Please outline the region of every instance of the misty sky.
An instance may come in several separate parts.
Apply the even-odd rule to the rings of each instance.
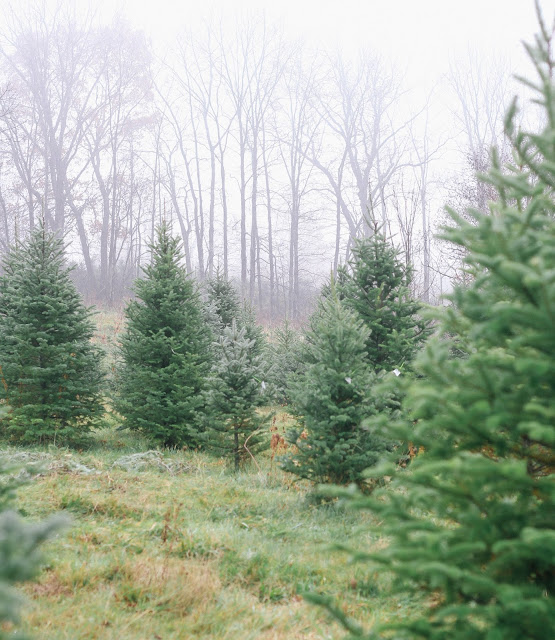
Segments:
[[[187,0],[122,0],[119,5],[132,22],[150,32],[156,41],[168,40],[183,26],[193,26],[213,11],[217,14],[223,13],[226,20],[233,21],[234,16],[245,10],[264,10],[269,18],[282,21],[288,33],[300,37],[317,46],[340,46],[346,54],[360,47],[370,47],[396,59],[406,70],[410,84],[425,83],[430,86],[448,68],[449,60],[464,55],[469,46],[484,51],[485,56],[492,52],[510,57],[517,62],[523,59],[521,40],[530,40],[537,29],[534,4],[533,0],[282,0],[208,0],[202,2]],[[545,16],[550,20],[555,9],[555,0],[542,0],[541,5]],[[105,2],[108,11],[116,6],[114,2]]]
[[[73,6],[83,13],[92,6],[102,20],[109,22],[116,13],[125,16],[134,26],[143,30],[151,37],[156,49],[172,48],[177,34],[188,28],[194,28],[213,15],[231,28],[243,13],[264,11],[268,19],[283,24],[287,36],[300,38],[316,48],[340,48],[345,56],[352,55],[361,48],[370,48],[395,62],[405,75],[405,87],[429,93],[438,83],[454,61],[464,59],[469,49],[476,50],[485,58],[496,56],[508,59],[515,70],[522,73],[528,63],[521,42],[531,40],[537,28],[534,0],[246,0],[96,0],[43,0],[48,6]],[[546,20],[552,20],[555,10],[555,0],[539,0]],[[16,7],[27,4],[25,0],[0,0],[0,7],[9,5]]]

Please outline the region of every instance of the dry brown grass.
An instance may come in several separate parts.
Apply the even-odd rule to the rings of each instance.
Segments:
[[[194,609],[207,606],[220,591],[222,586],[216,567],[210,562],[191,559],[181,560],[174,558],[170,560],[166,558],[138,557],[128,561],[121,569],[122,579],[121,586],[118,591],[127,599],[148,600],[151,605],[180,616],[186,616]]]
[[[68,584],[61,580],[59,576],[53,571],[48,571],[43,573],[39,582],[29,584],[26,590],[30,598],[51,598],[56,599],[73,595],[73,590]]]

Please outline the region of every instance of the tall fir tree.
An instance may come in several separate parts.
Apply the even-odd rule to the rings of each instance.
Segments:
[[[307,364],[304,370],[295,377],[290,388],[293,410],[298,417],[298,426],[288,434],[288,441],[296,447],[294,451],[283,458],[283,466],[285,470],[316,483],[356,484],[368,488],[362,473],[365,469],[376,464],[387,448],[387,441],[363,425],[365,418],[387,408],[386,398],[367,395],[377,379],[367,361],[366,345],[369,332],[358,316],[339,301],[332,285],[331,296],[323,298],[312,322],[305,346]]]
[[[180,239],[173,238],[167,224],[163,223],[156,231],[156,238],[151,247],[151,261],[144,271],[144,277],[135,283],[136,299],[129,302],[125,312],[127,322],[120,348],[119,387],[115,405],[131,429],[139,430],[161,446],[197,446],[198,432],[201,427],[202,393],[211,364],[211,332],[204,319],[199,295],[194,282],[183,270]]]
[[[0,369],[2,378],[0,397],[9,407],[9,411],[0,421],[4,435],[12,439],[28,443],[56,442],[61,444],[82,443],[91,427],[103,414],[101,391],[103,374],[100,367],[101,351],[90,342],[94,332],[91,310],[85,307],[70,277],[71,270],[65,262],[63,241],[41,227],[32,232],[27,240],[11,249],[4,261],[3,274],[0,280]]]
[[[264,367],[261,355],[256,352],[256,342],[248,337],[246,327],[240,328],[234,318],[231,325],[225,328],[217,344],[217,357],[208,385],[206,396],[207,417],[206,447],[230,459],[237,471],[245,460],[269,446],[268,433],[262,429],[270,423],[271,416],[258,414],[257,408],[265,404],[266,400],[263,390],[264,386]]]
[[[397,575],[396,589],[426,598],[410,618],[375,627],[368,635],[345,619],[341,611],[333,609],[357,637],[426,638],[436,640],[541,640],[555,636],[555,450],[555,89],[549,30],[543,25],[534,47],[527,47],[539,77],[533,86],[544,111],[545,128],[540,133],[520,131],[515,126],[516,102],[506,117],[506,131],[512,144],[514,161],[502,169],[493,153],[493,169],[485,178],[500,195],[488,214],[470,209],[465,217],[451,213],[457,225],[446,231],[446,238],[465,250],[469,287],[457,287],[450,297],[452,305],[439,314],[438,334],[428,345],[416,364],[422,378],[411,385],[409,399],[416,425],[398,425],[399,436],[408,435],[425,450],[414,460],[409,472],[397,472],[394,487],[378,500],[358,500],[357,505],[378,513],[381,535],[391,536],[387,550],[366,555]],[[453,358],[453,347],[465,356]]]
[[[344,300],[346,305],[358,314],[370,332],[367,341],[367,358],[370,365],[377,371],[384,369],[389,371],[398,368],[409,366],[416,352],[429,333],[425,323],[420,315],[420,303],[411,297],[410,288],[412,277],[412,269],[401,260],[398,252],[385,237],[378,225],[374,223],[372,236],[355,240],[351,257],[346,268],[341,271],[337,286],[338,296]]]

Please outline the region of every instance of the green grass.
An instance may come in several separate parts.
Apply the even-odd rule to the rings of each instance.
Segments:
[[[324,611],[305,602],[299,594],[308,590],[328,593],[336,598],[351,616],[365,624],[399,614],[404,604],[389,599],[383,590],[388,578],[376,574],[366,575],[362,566],[350,564],[347,555],[329,549],[336,542],[367,549],[378,549],[385,541],[368,533],[371,515],[351,512],[336,504],[312,505],[307,499],[308,488],[282,472],[269,455],[259,458],[260,471],[253,466],[233,475],[224,462],[195,452],[162,452],[162,463],[154,456],[138,469],[119,467],[121,457],[148,449],[148,443],[132,435],[107,429],[96,433],[94,446],[82,453],[56,449],[26,449],[45,453],[42,473],[18,491],[17,507],[31,521],[61,510],[72,515],[72,526],[45,545],[46,566],[37,580],[22,587],[31,601],[24,614],[24,629],[42,639],[153,639],[194,638],[237,639],[341,638],[342,632]],[[10,457],[22,450],[4,447]]]
[[[301,592],[315,591],[332,595],[349,615],[369,628],[374,621],[403,616],[413,605],[387,596],[388,577],[350,563],[348,555],[330,549],[337,542],[359,549],[376,550],[386,545],[384,540],[369,531],[375,523],[370,515],[347,510],[336,504],[311,505],[309,486],[282,472],[271,451],[238,474],[233,474],[225,462],[196,452],[162,451],[130,462],[128,457],[152,449],[148,441],[135,434],[116,430],[117,416],[108,413],[103,429],[95,431],[91,446],[82,452],[52,447],[18,449],[0,444],[0,450],[23,463],[30,457],[43,466],[41,474],[19,489],[15,507],[31,522],[60,511],[70,514],[73,524],[44,546],[46,565],[36,581],[21,586],[28,599],[22,628],[39,640],[166,640],[195,638],[225,640],[274,640],[342,638],[344,633],[325,611],[304,601]],[[115,344],[122,325],[122,313],[98,313],[96,339],[108,353],[108,369],[114,365]],[[273,426],[283,433],[290,418],[278,412]]]

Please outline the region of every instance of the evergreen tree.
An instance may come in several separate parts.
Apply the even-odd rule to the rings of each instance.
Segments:
[[[231,326],[225,328],[218,342],[216,360],[206,394],[207,402],[208,424],[206,436],[207,447],[231,459],[237,472],[243,461],[268,446],[268,436],[260,430],[271,421],[271,416],[261,416],[255,410],[267,401],[262,391],[264,371],[261,355],[256,353],[256,342],[248,338],[246,327],[239,328],[236,321],[232,320]]]
[[[233,320],[235,320],[239,328],[246,328],[246,338],[255,342],[252,355],[260,355],[266,350],[266,341],[262,327],[257,322],[254,308],[245,300],[241,301],[238,293],[233,284],[217,269],[215,276],[207,282],[207,302],[214,313],[216,321],[213,325],[215,334],[220,336],[225,328],[231,327]]]
[[[411,297],[410,288],[412,273],[410,266],[405,265],[399,257],[399,253],[387,240],[375,223],[372,236],[358,239],[354,243],[347,269],[341,270],[337,288],[340,299],[344,299],[346,305],[357,313],[370,331],[367,341],[367,360],[376,371],[384,369],[389,371],[410,363],[421,344],[428,335],[425,324],[419,314],[420,304]]]
[[[388,549],[370,556],[398,575],[397,587],[410,593],[431,595],[411,618],[377,628],[369,635],[348,624],[359,637],[391,637],[392,627],[396,638],[429,638],[435,640],[541,640],[555,636],[555,475],[555,315],[555,87],[552,74],[555,62],[550,55],[550,34],[544,26],[535,46],[528,48],[539,75],[537,103],[545,109],[545,129],[539,133],[518,132],[514,124],[516,105],[510,108],[505,127],[513,148],[514,163],[502,169],[495,154],[488,179],[500,196],[487,215],[477,210],[466,211],[473,223],[451,211],[457,225],[446,232],[446,238],[465,250],[467,267],[471,276],[468,288],[457,287],[451,297],[452,306],[441,313],[438,334],[418,360],[417,368],[424,378],[413,383],[408,396],[417,424],[398,428],[425,449],[406,472],[397,474],[397,490],[389,491],[386,499],[358,502],[380,515],[380,534],[392,537]],[[453,346],[466,355],[456,359],[451,356]]]
[[[119,372],[119,392],[115,406],[132,429],[140,430],[159,444],[167,446],[195,446],[198,442],[198,432],[201,423],[199,414],[202,410],[202,392],[210,367],[210,346],[211,334],[203,316],[199,295],[194,284],[181,267],[182,256],[179,239],[172,237],[165,222],[157,230],[156,240],[151,246],[152,255],[151,262],[145,269],[145,276],[134,284],[137,299],[130,302],[125,311],[127,323],[121,342],[120,353],[122,362]]]
[[[366,345],[369,331],[355,313],[344,306],[332,291],[331,297],[322,299],[307,337],[306,348],[308,363],[303,371],[294,378],[290,390],[294,412],[299,416],[298,427],[290,432],[288,439],[297,449],[283,459],[283,466],[285,470],[316,483],[330,483],[345,484],[353,482],[365,487],[362,472],[377,462],[387,447],[386,441],[363,424],[364,419],[381,409],[385,410],[385,399],[367,395],[377,378],[366,361]]]
[[[245,336],[254,343],[251,352],[253,357],[263,356],[266,352],[267,343],[263,328],[257,321],[255,311],[252,305],[245,301],[244,300],[237,322],[239,328],[245,328]],[[264,366],[268,368],[268,363],[264,361]]]
[[[90,342],[94,332],[90,309],[85,307],[70,277],[70,269],[65,263],[63,242],[42,227],[31,233],[27,241],[11,249],[3,264],[4,273],[0,279],[0,362],[2,381],[0,396],[11,409],[1,420],[4,435],[27,443],[40,442],[78,443],[82,441],[94,423],[102,414],[101,391],[102,373],[99,366],[101,352]]]
[[[212,306],[218,318],[222,329],[231,326],[233,319],[238,320],[242,312],[241,304],[238,293],[232,283],[217,269],[215,276],[207,281],[207,293],[208,301]]]
[[[276,400],[283,404],[289,404],[290,400],[289,386],[289,382],[293,375],[300,371],[301,367],[301,361],[302,343],[298,332],[293,329],[287,319],[282,326],[275,329],[272,341],[268,346],[267,351],[267,359],[272,362],[272,368],[270,378]]]

